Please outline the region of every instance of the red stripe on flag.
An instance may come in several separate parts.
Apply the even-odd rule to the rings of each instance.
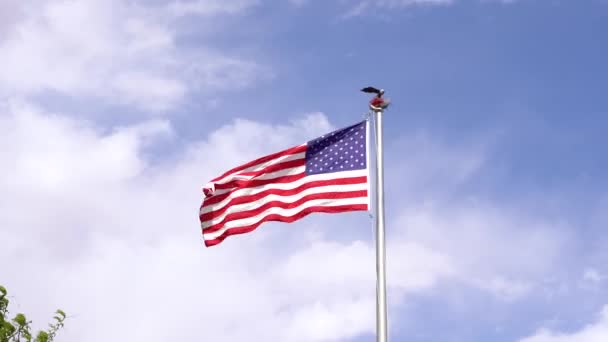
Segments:
[[[242,176],[249,177],[253,178],[261,176],[268,173],[277,172],[282,170],[304,166],[306,162],[304,158],[301,159],[293,160],[276,164],[270,165],[263,169],[257,171],[249,172],[241,174],[238,173],[233,176]],[[242,187],[247,185],[243,182],[248,182],[251,180],[235,180],[225,183],[215,184],[215,190],[225,189],[229,189],[235,187]]]
[[[226,172],[220,176],[215,178],[210,182],[215,182],[229,175],[248,168],[280,157],[291,154],[301,153],[306,151],[307,147],[306,145],[303,145],[294,147],[275,153],[262,157],[242,165],[234,168]]]
[[[201,208],[220,202],[229,196],[234,192],[241,189],[246,188],[250,188],[272,184],[289,183],[305,178],[306,174],[303,172],[299,174],[284,176],[271,179],[253,180],[244,181],[236,188],[229,192],[222,194],[206,198],[205,199]]]
[[[340,178],[326,180],[312,181],[303,184],[293,189],[268,189],[255,194],[236,197],[232,199],[221,208],[198,216],[202,222],[212,219],[221,215],[232,206],[245,203],[257,201],[269,195],[290,196],[295,195],[305,190],[319,187],[337,185],[344,185],[363,184],[367,183],[367,176],[362,176],[358,177]],[[213,204],[206,203],[208,206]]]
[[[314,212],[333,213],[340,213],[352,211],[364,211],[368,210],[367,204],[357,204],[353,205],[333,206],[316,206],[304,208],[303,210],[292,216],[284,216],[277,214],[272,214],[265,217],[260,221],[254,224],[247,226],[231,228],[215,239],[208,240],[204,239],[204,243],[208,247],[216,245],[220,243],[229,236],[234,235],[248,233],[254,230],[264,222],[275,221],[289,223],[296,221]]]
[[[258,215],[271,208],[292,209],[312,200],[323,199],[342,199],[363,197],[367,197],[367,190],[359,190],[355,191],[335,192],[320,193],[316,193],[304,196],[300,199],[296,201],[287,203],[280,201],[271,201],[257,208],[245,211],[241,211],[229,214],[221,221],[207,228],[203,229],[203,233],[211,233],[220,230],[226,223],[237,220],[249,218]]]

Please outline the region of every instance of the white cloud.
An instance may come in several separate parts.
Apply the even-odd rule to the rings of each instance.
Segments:
[[[432,5],[451,4],[456,0],[375,0],[373,1],[368,1],[368,2],[380,7],[393,8],[403,7],[417,5]]]
[[[608,306],[605,306],[602,310],[597,319],[597,321],[584,327],[579,331],[571,333],[562,333],[556,332],[546,329],[541,329],[534,335],[520,340],[520,342],[603,342],[608,340]]]
[[[537,286],[541,286],[545,278],[559,265],[559,261],[567,250],[568,240],[568,228],[556,223],[538,220],[525,214],[494,208],[486,204],[444,203],[440,200],[438,204],[414,205],[402,211],[401,218],[395,222],[404,232],[405,239],[416,243],[443,256],[450,261],[455,272],[455,280],[488,292],[501,299],[512,300],[526,295]]]
[[[18,22],[24,15],[23,10],[20,5],[21,0],[5,0],[0,3],[0,40],[11,32],[16,22]]]
[[[362,0],[358,1],[357,0],[355,5],[342,16],[348,18],[362,15],[368,12],[379,10],[388,10],[404,8],[415,6],[426,6],[449,5],[455,2],[457,0]]]
[[[135,155],[146,138],[171,132],[166,121],[157,120],[124,129],[117,129],[111,134],[100,137],[89,123],[74,121],[55,115],[41,116],[40,110],[30,105],[16,102],[3,107],[12,115],[0,117],[2,133],[0,137],[3,146],[13,146],[2,150],[1,157],[5,162],[0,174],[0,181],[3,186],[19,190],[27,188],[37,191],[47,190],[62,193],[83,185],[89,186],[95,184],[100,185],[124,181],[140,173],[145,166],[143,161]]]
[[[256,79],[258,68],[254,62],[226,55],[205,45],[204,40],[198,47],[185,49],[176,43],[181,27],[163,7],[145,6],[117,0],[89,0],[81,1],[59,0],[36,2],[26,1],[14,6],[11,11],[17,19],[4,29],[5,35],[0,37],[0,94],[27,95],[50,91],[71,96],[86,96],[103,99],[111,103],[131,105],[146,111],[159,112],[170,110],[183,101],[190,91],[244,86]],[[218,11],[218,4],[211,1],[200,1],[195,3],[177,2],[173,6],[196,6],[199,10],[189,7],[182,10],[193,12],[198,15],[211,14]],[[246,2],[233,2],[226,15],[244,10]],[[206,8],[213,13],[203,13]]]
[[[177,16],[192,15],[221,15],[239,13],[252,7],[258,4],[259,0],[180,0],[175,0],[170,2],[167,6],[168,11],[173,15]]]
[[[583,274],[583,279],[584,281],[589,282],[593,284],[597,284],[601,282],[604,277],[604,276],[601,275],[599,271],[593,268],[586,268]]]
[[[465,186],[482,173],[494,138],[490,136],[484,137],[484,142],[465,145],[443,143],[423,132],[418,132],[387,145],[388,154],[401,157],[390,159],[391,167],[387,169],[388,195],[401,200],[390,209],[399,213],[391,225],[391,231],[400,231],[402,240],[422,246],[449,261],[451,280],[485,291],[503,300],[517,300],[529,294],[543,284],[545,279],[569,250],[570,228],[557,218],[550,220],[526,209],[507,203],[496,203],[490,199],[476,197],[474,192],[462,191]]]
[[[495,276],[490,275],[480,279],[466,279],[466,281],[481,289],[486,291],[492,294],[499,299],[509,301],[518,299],[528,294],[532,290],[533,286],[530,282],[505,278],[501,276],[493,275]],[[502,272],[498,271],[499,275]]]
[[[402,136],[386,145],[389,154],[399,154],[406,157],[391,159],[391,168],[387,171],[392,185],[399,188],[406,199],[412,199],[415,195],[424,198],[425,194],[433,197],[437,196],[438,192],[444,193],[449,192],[473,177],[485,165],[487,150],[491,149],[491,143],[494,137],[490,136],[484,137],[483,143],[470,144],[466,146],[459,146],[440,141],[427,132],[419,131],[406,136]],[[411,167],[415,164],[419,167]]]
[[[352,4],[352,7],[341,17],[348,18],[355,17],[371,13],[382,13],[382,11],[386,11],[416,7],[441,6],[447,6],[455,4],[459,2],[458,0],[349,0],[343,0],[340,2]],[[479,2],[498,2],[506,4],[510,4],[518,0],[479,0]],[[295,5],[300,6],[310,1],[311,0],[288,0]]]
[[[578,288],[582,290],[594,292],[601,291],[603,288],[603,283],[606,277],[601,271],[595,268],[591,267],[586,267],[582,273],[582,277],[578,282]]]
[[[295,6],[302,6],[308,3],[311,0],[288,0],[289,2],[290,3]]]

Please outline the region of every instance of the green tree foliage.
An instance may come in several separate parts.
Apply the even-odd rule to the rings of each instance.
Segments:
[[[39,331],[33,339],[30,325],[32,321],[28,321],[25,315],[21,313],[16,314],[11,320],[9,317],[9,313],[8,309],[9,301],[7,297],[7,289],[0,285],[0,342],[52,342],[60,328],[63,327],[66,316],[64,312],[60,310],[56,310],[56,315],[53,317],[54,321],[47,330]]]

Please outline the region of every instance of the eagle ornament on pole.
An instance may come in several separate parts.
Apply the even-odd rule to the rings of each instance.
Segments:
[[[375,112],[382,111],[387,108],[390,104],[390,100],[383,97],[384,93],[384,89],[378,89],[374,87],[369,86],[362,89],[361,88],[361,92],[377,94],[369,103],[369,108]]]

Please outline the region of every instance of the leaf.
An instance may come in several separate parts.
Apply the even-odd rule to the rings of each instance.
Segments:
[[[20,326],[24,326],[27,325],[27,320],[24,314],[20,313],[18,314],[17,314],[13,320],[15,322]]]
[[[8,335],[11,335],[16,329],[12,324],[8,322],[4,322],[3,327],[4,330],[8,332]]]
[[[59,329],[64,326],[64,322],[67,316],[64,311],[58,309],[53,317],[55,324],[49,324],[49,329],[46,331],[42,331],[38,332],[34,340],[30,327],[31,321],[28,321],[26,317],[23,313],[19,313],[9,322],[8,309],[9,300],[6,298],[7,294],[6,287],[0,286],[0,342],[52,342]]]
[[[49,342],[49,335],[47,332],[41,331],[40,331],[36,337],[35,342]]]

